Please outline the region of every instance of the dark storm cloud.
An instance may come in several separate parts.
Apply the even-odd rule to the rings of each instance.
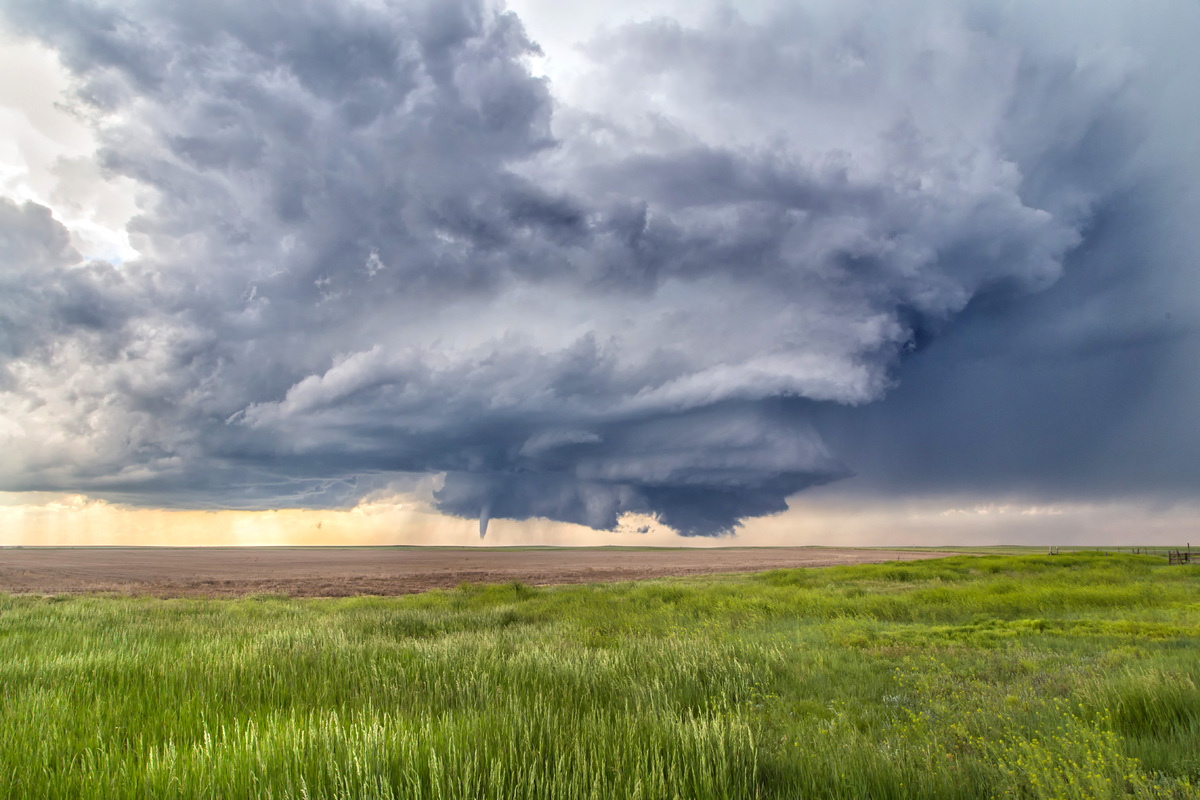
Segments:
[[[1068,257],[1062,281],[1035,298],[1003,293],[978,298],[935,340],[905,363],[902,383],[877,405],[853,410],[823,408],[804,412],[815,415],[833,450],[856,466],[858,491],[893,494],[1009,495],[1039,500],[1103,500],[1131,496],[1166,501],[1194,496],[1200,488],[1200,443],[1194,415],[1200,393],[1200,331],[1194,279],[1200,272],[1193,249],[1170,244],[1177,207],[1146,198],[1139,192],[1113,198],[1097,210],[1086,248]]]
[[[53,46],[77,81],[74,103],[97,123],[102,167],[148,190],[129,230],[142,258],[119,267],[80,262],[63,228],[38,206],[0,205],[4,272],[5,447],[18,455],[0,473],[4,488],[73,489],[172,506],[342,505],[419,474],[444,474],[432,502],[462,516],[557,519],[610,529],[625,512],[647,512],[688,535],[730,531],[743,518],[784,510],[787,495],[865,469],[868,476],[912,471],[911,429],[981,346],[1017,354],[991,336],[1039,336],[1033,352],[1052,353],[1077,334],[1079,350],[1107,349],[1097,326],[1071,327],[1105,279],[1092,250],[1129,253],[1137,220],[1117,217],[1118,199],[1152,191],[1136,156],[1144,138],[1130,87],[1137,70],[1109,58],[1088,64],[1070,49],[1032,43],[994,14],[850,9],[823,18],[785,9],[759,25],[728,13],[695,30],[666,21],[617,28],[591,44],[595,92],[575,106],[554,102],[548,82],[530,76],[526,59],[538,52],[515,16],[479,2],[306,3],[284,8],[266,4],[2,0],[8,27]],[[1161,352],[1178,327],[1132,326],[1116,336]],[[976,462],[943,461],[950,483]],[[859,430],[878,428],[877,453]],[[921,439],[944,454],[938,430]],[[999,432],[980,447],[1013,441]],[[965,388],[962,406],[982,406]],[[1109,273],[1128,273],[1111,255]],[[1071,370],[1087,358],[1063,356]]]

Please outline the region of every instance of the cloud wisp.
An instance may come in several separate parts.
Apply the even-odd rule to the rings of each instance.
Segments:
[[[1152,192],[1136,95],[1139,54],[1036,39],[988,5],[950,9],[911,3],[887,13],[867,4],[809,13],[784,6],[755,21],[726,9],[691,27],[666,19],[612,27],[580,49],[594,91],[567,104],[529,66],[540,51],[516,15],[487,2],[312,2],[293,7],[216,2],[193,8],[159,0],[0,0],[5,27],[54,49],[73,79],[72,105],[95,125],[100,169],[139,187],[140,209],[127,228],[139,256],[117,266],[81,258],[48,208],[0,199],[0,448],[0,489],[78,491],[160,505],[239,507],[347,506],[385,485],[441,474],[430,502],[449,514],[487,519],[540,517],[610,529],[627,513],[645,513],[690,536],[729,532],[744,518],[782,511],[790,494],[859,473],[936,475],[938,469],[910,468],[905,407],[976,356],[979,331],[1046,330],[1037,353],[1077,336],[1080,348],[1107,347],[1086,315],[1126,273],[1114,262],[1146,228],[1128,234],[1112,211]],[[931,378],[892,400],[909,364],[946,359]],[[1188,335],[1188,308],[1172,325],[1127,327],[1156,341]],[[1171,272],[1150,248],[1139,286]]]

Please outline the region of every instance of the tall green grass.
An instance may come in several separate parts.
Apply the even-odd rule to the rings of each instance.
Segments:
[[[0,796],[16,798],[599,798],[1200,797],[1200,568],[1170,567],[1149,557],[1066,554],[1055,557],[983,557],[711,578],[568,587],[473,586],[400,598],[188,600],[106,597],[0,597]]]

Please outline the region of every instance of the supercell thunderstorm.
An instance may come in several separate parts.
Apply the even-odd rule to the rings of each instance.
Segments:
[[[85,259],[47,207],[0,198],[0,450],[0,490],[69,489],[142,502],[199,506],[345,506],[380,488],[439,474],[431,503],[449,514],[487,519],[543,517],[611,529],[626,512],[646,513],[687,535],[727,533],[745,518],[784,510],[789,494],[851,475],[860,467],[819,431],[825,408],[852,412],[884,400],[899,381],[899,368],[983,297],[1032,297],[1056,285],[1113,197],[1127,189],[1138,136],[1127,94],[1137,66],[1117,67],[1030,42],[987,17],[914,5],[885,19],[865,6],[815,18],[785,8],[756,23],[727,11],[694,28],[663,20],[614,28],[586,45],[595,94],[568,105],[528,65],[538,49],[514,14],[478,1],[274,4],[4,0],[0,6],[7,28],[52,48],[75,81],[68,102],[95,124],[100,168],[138,186],[138,211],[128,226],[138,257],[120,264]],[[1096,151],[1095,130],[1117,126],[1127,133],[1102,145],[1103,164],[1080,167]]]

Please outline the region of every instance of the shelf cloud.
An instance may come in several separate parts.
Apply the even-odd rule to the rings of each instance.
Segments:
[[[513,10],[476,0],[182,4],[161,0],[0,0],[4,28],[53,50],[72,80],[67,103],[97,136],[96,169],[136,187],[138,208],[126,227],[137,256],[117,264],[87,258],[52,209],[28,199],[0,198],[0,450],[0,490],[70,490],[164,507],[345,507],[380,489],[440,475],[429,501],[446,513],[479,519],[543,517],[608,530],[627,513],[647,514],[689,536],[728,533],[744,519],[785,510],[789,495],[831,482],[862,492],[1188,495],[1200,488],[1197,346],[1196,164],[1171,87],[1197,67],[1166,17],[1126,29],[1105,12],[1075,28],[1055,23],[1055,6],[1022,21],[1001,4],[715,8],[697,22],[658,17],[609,25],[574,50],[588,91],[565,93],[533,67],[546,53]]]

